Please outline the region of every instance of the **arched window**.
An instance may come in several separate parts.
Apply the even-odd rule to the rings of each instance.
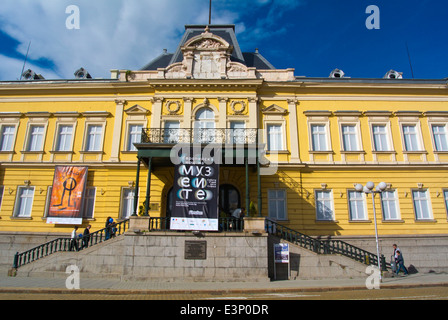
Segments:
[[[194,131],[195,142],[202,143],[210,143],[214,141],[215,131],[215,114],[213,110],[205,107],[198,110],[195,116],[195,121],[194,125],[195,133]]]

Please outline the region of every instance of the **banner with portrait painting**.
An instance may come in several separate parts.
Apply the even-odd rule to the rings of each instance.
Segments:
[[[49,207],[47,217],[47,223],[52,224],[67,224],[78,225],[82,224],[84,197],[87,181],[88,167],[64,166],[57,166],[55,170]]]

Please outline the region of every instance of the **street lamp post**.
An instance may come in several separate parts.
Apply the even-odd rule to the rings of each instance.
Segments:
[[[375,186],[373,182],[367,182],[365,187],[364,185],[358,184],[355,185],[355,190],[358,192],[363,192],[367,194],[372,194],[373,212],[374,218],[375,232],[377,255],[378,268],[380,272],[380,282],[382,279],[381,272],[380,255],[379,250],[378,233],[376,216],[375,201],[375,194],[377,193],[381,193],[387,188],[387,184],[384,182],[380,182],[377,186],[375,190],[374,189]]]

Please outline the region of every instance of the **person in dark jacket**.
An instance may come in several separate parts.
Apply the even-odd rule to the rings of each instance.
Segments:
[[[83,233],[83,238],[82,236],[83,244],[82,248],[87,248],[88,246],[88,245],[90,238],[90,231],[91,225],[88,225],[85,229]]]
[[[405,275],[408,275],[408,271],[404,265],[404,260],[402,255],[400,251],[398,250],[396,251],[397,255],[397,269],[396,274],[398,275],[399,272],[402,268]]]

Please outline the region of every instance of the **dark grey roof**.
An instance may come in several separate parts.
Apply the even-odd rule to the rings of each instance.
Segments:
[[[231,57],[230,56],[231,61],[242,63],[248,67],[254,67],[258,69],[275,69],[275,67],[265,59],[262,55],[257,52],[253,53],[244,53],[242,52],[236,37],[234,25],[209,25],[210,32],[217,36],[221,37],[233,47],[233,51]],[[188,41],[192,38],[200,35],[205,32],[206,25],[185,25],[185,32],[175,52],[173,53],[164,53],[147,64],[140,70],[155,70],[158,68],[165,68],[174,63],[181,62],[183,61],[183,56],[181,48]]]
[[[142,68],[141,70],[156,70],[159,68],[165,68],[169,65],[171,60],[173,56],[173,54],[165,51],[163,53],[154,59]]]

